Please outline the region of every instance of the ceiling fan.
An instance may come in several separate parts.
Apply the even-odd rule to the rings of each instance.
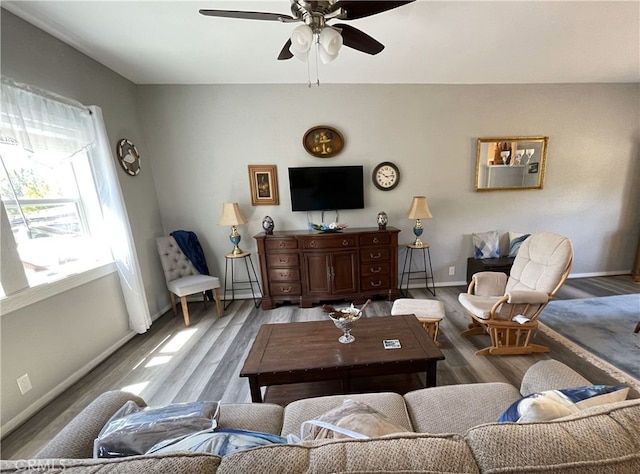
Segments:
[[[301,22],[305,23],[294,30],[278,56],[278,60],[286,60],[295,56],[302,60],[306,60],[312,44],[317,43],[319,55],[323,63],[328,63],[336,57],[342,45],[372,55],[378,54],[384,49],[384,45],[360,30],[351,26],[340,23],[330,25],[326,22],[333,20],[353,20],[377,14],[411,3],[416,0],[392,1],[364,0],[322,0],[318,1],[296,0],[290,0],[292,16],[276,13],[224,10],[200,9],[199,13],[206,16],[273,21],[286,23]]]

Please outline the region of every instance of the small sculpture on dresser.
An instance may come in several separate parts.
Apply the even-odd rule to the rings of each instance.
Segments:
[[[380,211],[377,216],[377,222],[379,230],[385,230],[388,222],[388,218],[387,214],[383,211]]]
[[[273,219],[269,216],[265,216],[262,222],[262,226],[264,230],[267,235],[272,235],[273,233],[274,227],[274,223]]]

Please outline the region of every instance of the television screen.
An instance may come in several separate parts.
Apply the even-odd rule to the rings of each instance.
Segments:
[[[363,166],[335,166],[333,167],[307,167],[289,168],[289,182],[291,194],[292,211],[334,210],[355,209],[364,209],[363,176]]]

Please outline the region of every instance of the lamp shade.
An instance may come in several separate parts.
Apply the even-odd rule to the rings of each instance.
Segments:
[[[336,30],[330,27],[324,27],[319,35],[320,53],[320,58],[324,65],[334,60],[337,56],[343,44],[343,39],[341,34]]]
[[[294,29],[291,35],[291,45],[289,49],[292,54],[297,58],[303,61],[306,61],[308,56],[309,51],[313,42],[313,30],[307,25],[301,25]]]
[[[407,212],[406,217],[410,219],[420,219],[431,218],[433,217],[428,207],[427,200],[425,196],[414,196],[412,202],[408,211]]]
[[[218,225],[233,226],[245,224],[248,222],[246,218],[242,213],[239,208],[238,203],[223,203],[222,214],[218,222]]]

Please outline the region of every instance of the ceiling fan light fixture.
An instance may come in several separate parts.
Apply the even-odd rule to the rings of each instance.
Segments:
[[[330,27],[326,27],[322,29],[319,35],[319,42],[322,47],[329,55],[334,57],[337,56],[343,44],[343,40],[342,35],[335,29]]]
[[[291,35],[291,45],[289,49],[292,54],[297,58],[303,61],[306,61],[308,56],[309,51],[313,42],[313,32],[310,26],[306,25],[300,25],[294,29]]]
[[[334,60],[338,55],[337,53],[332,55],[327,52],[322,46],[318,46],[318,54],[322,63],[327,64]]]

